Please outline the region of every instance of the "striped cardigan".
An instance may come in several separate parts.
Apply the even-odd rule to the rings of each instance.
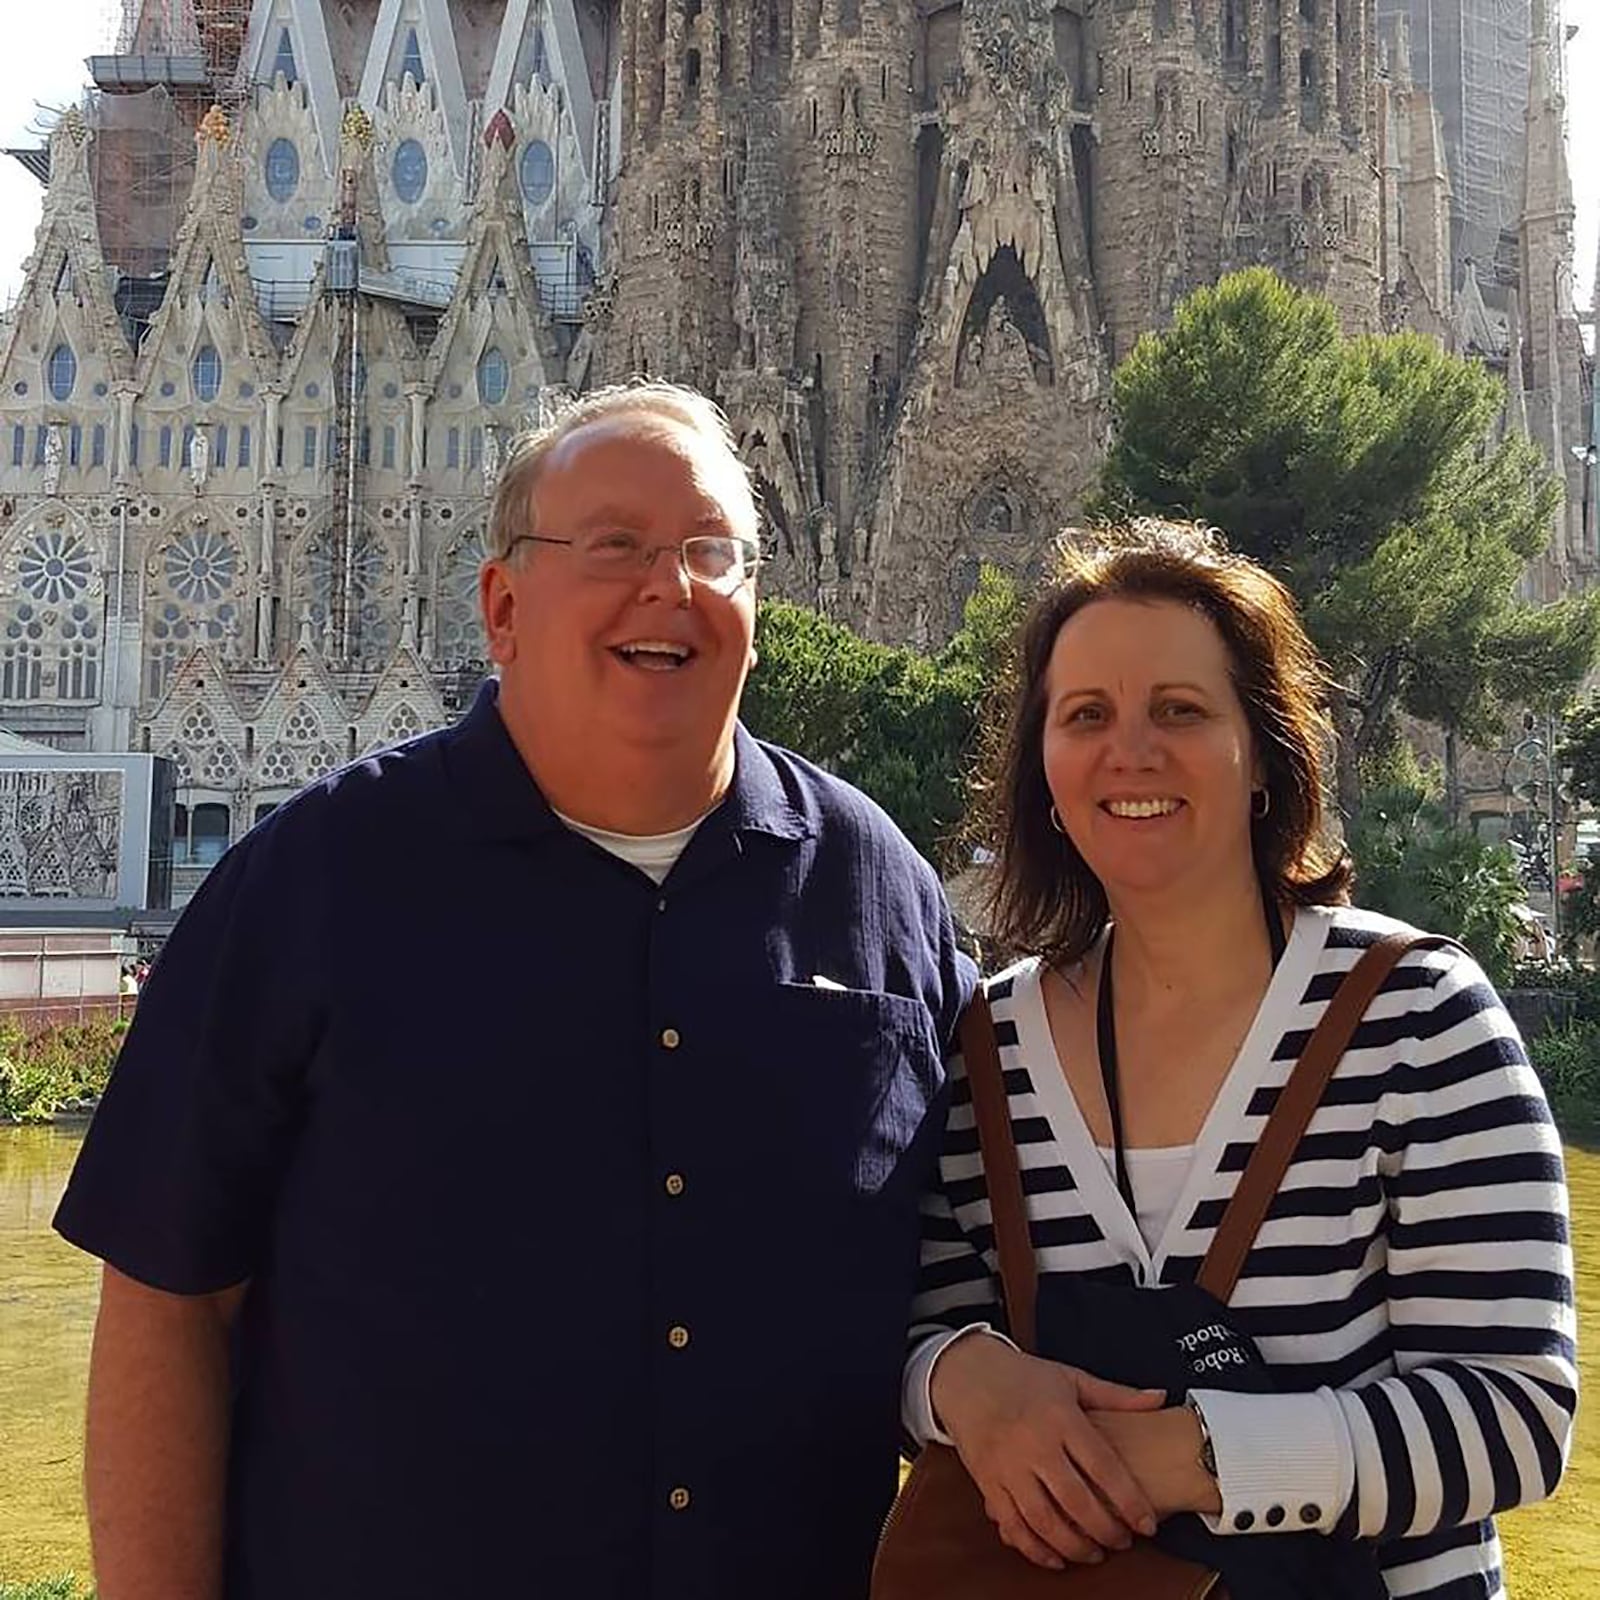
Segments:
[[[1252,1496],[1332,1498],[1315,1521],[1328,1536],[1376,1538],[1390,1594],[1450,1600],[1504,1595],[1493,1512],[1548,1496],[1561,1477],[1576,1400],[1574,1317],[1565,1189],[1559,1140],[1513,1024],[1480,968],[1457,949],[1412,951],[1387,979],[1341,1061],[1251,1252],[1230,1305],[1288,1393],[1202,1399],[1217,1449],[1224,1504],[1217,1531],[1271,1536]],[[1198,1137],[1190,1173],[1162,1238],[1147,1247],[1091,1139],[1058,1064],[1043,1007],[1038,961],[1023,962],[988,983],[1039,1270],[1155,1285],[1191,1281],[1277,1095],[1339,982],[1369,943],[1399,924],[1355,909],[1302,908],[1260,1010]],[[914,1312],[913,1349],[940,1332],[985,1320],[1001,1326],[992,1230],[968,1085],[958,1059],[939,1189],[925,1200],[921,1280]]]

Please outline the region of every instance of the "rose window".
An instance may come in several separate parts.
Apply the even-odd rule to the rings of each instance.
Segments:
[[[233,584],[238,574],[238,557],[234,546],[222,535],[210,529],[197,529],[176,539],[167,550],[165,567],[167,581],[182,599],[191,603],[209,603],[217,601]]]
[[[171,745],[164,753],[174,763],[176,784],[182,789],[193,785],[193,769],[187,752],[177,745]]]
[[[319,745],[308,754],[307,769],[308,777],[313,781],[324,777],[333,772],[339,765],[339,755],[331,745],[324,743]]]
[[[415,711],[408,705],[401,705],[390,715],[384,734],[384,744],[394,744],[418,736],[423,731],[420,719]]]
[[[299,707],[292,711],[283,724],[281,735],[285,740],[297,743],[310,743],[321,736],[321,726],[315,712],[309,708]]]
[[[398,639],[392,607],[386,603],[384,590],[388,569],[388,555],[380,540],[364,536],[354,549],[346,611],[351,620],[352,654],[360,659],[382,659],[390,653]],[[343,564],[330,539],[320,538],[307,552],[312,621],[316,636],[323,638],[334,599],[336,581],[343,583]]]
[[[474,535],[446,552],[439,566],[436,614],[438,625],[435,659],[442,663],[456,664],[483,659],[487,653],[482,628],[478,596],[478,580],[483,550]]]
[[[267,785],[292,786],[298,782],[295,753],[282,744],[274,744],[263,757],[258,770],[260,782]]]
[[[92,581],[93,567],[88,549],[78,534],[46,529],[34,535],[19,557],[19,578],[23,588],[36,599],[47,604],[56,604],[76,597],[84,592]]]
[[[61,631],[64,639],[92,641],[98,637],[99,623],[91,608],[86,603],[73,603],[61,616]]]
[[[237,758],[229,747],[219,743],[211,748],[206,757],[204,768],[204,779],[207,784],[216,787],[224,786],[236,778],[239,770]]]
[[[191,708],[184,716],[181,727],[181,737],[189,744],[199,745],[215,740],[218,736],[215,724],[209,712],[202,705]]]
[[[33,606],[23,602],[16,607],[11,619],[6,626],[6,637],[11,640],[38,640],[44,638],[44,622]]]

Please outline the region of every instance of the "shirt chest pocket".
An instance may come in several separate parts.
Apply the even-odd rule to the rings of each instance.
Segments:
[[[945,1078],[928,1011],[920,1002],[888,993],[788,983],[775,985],[767,1074],[780,1161],[794,1164],[801,1187],[845,1188],[864,1196],[883,1189],[924,1124]]]

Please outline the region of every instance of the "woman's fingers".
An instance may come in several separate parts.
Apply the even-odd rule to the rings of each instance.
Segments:
[[[1126,1525],[1148,1536],[1157,1531],[1156,1511],[1148,1496],[1111,1442],[1096,1429],[1089,1418],[1083,1417],[1081,1427],[1074,1430],[1068,1447],[1079,1472],[1088,1479],[1099,1496]]]
[[[1014,1507],[1008,1516],[997,1521],[996,1528],[1002,1543],[1015,1550],[1035,1565],[1052,1570],[1063,1570],[1068,1563],[1031,1530]]]
[[[1080,1371],[1077,1378],[1077,1387],[1079,1402],[1085,1410],[1147,1411],[1161,1409],[1166,1405],[1166,1395],[1163,1389],[1133,1388]]]
[[[1123,1549],[1132,1543],[1131,1524],[1123,1520],[1096,1491],[1094,1485],[1066,1451],[1062,1450],[1046,1463],[1040,1473],[1044,1488],[1063,1517],[1078,1531],[1105,1549]],[[1045,1532],[1034,1523],[1036,1531]]]
[[[1006,1525],[1001,1525],[1003,1538],[1038,1564],[1061,1566],[1068,1562],[1093,1563],[1103,1559],[1103,1549],[1062,1510],[1045,1484],[1030,1474],[1008,1493],[1017,1523],[1016,1538],[1008,1536]],[[1039,1559],[1041,1550],[1048,1559]]]

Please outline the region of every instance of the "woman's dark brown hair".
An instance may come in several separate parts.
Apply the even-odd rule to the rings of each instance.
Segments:
[[[1197,524],[1140,519],[1122,526],[1063,534],[1058,578],[1035,604],[1022,628],[1009,727],[988,792],[989,834],[997,846],[990,932],[1005,946],[1066,966],[1082,957],[1098,939],[1109,917],[1105,891],[1070,839],[1053,827],[1043,760],[1048,665],[1058,634],[1069,618],[1098,600],[1168,601],[1195,607],[1215,624],[1228,651],[1232,676],[1265,773],[1266,814],[1251,823],[1255,863],[1265,885],[1284,904],[1336,904],[1346,899],[1351,873],[1348,857],[1324,836],[1323,757],[1331,748],[1332,726],[1326,708],[1329,679],[1300,623],[1289,591],[1261,566],[1228,550],[1215,532]]]

